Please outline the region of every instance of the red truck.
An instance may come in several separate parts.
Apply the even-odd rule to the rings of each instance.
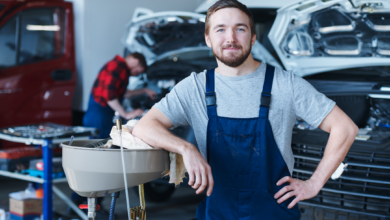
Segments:
[[[72,111],[72,100],[77,77],[76,75],[73,10],[72,3],[61,0],[0,0],[0,107],[0,127],[46,122],[50,122],[67,125],[71,125]],[[9,145],[3,141],[3,148]]]

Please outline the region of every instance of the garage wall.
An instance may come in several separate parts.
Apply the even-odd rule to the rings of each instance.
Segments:
[[[136,7],[144,7],[152,10],[156,12],[161,11],[194,11],[204,0],[144,0],[140,1],[130,0],[116,0],[112,1],[102,0],[67,0],[73,2],[75,15],[76,51],[76,59],[78,75],[78,81],[73,101],[73,110],[80,111],[86,111],[91,88],[94,81],[99,71],[103,65],[117,54],[122,55],[124,48],[120,42],[121,38],[124,33],[126,25],[130,20]]]

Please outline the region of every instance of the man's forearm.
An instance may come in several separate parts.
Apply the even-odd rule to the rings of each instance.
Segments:
[[[162,123],[155,119],[150,119],[142,118],[135,127],[133,131],[133,135],[142,139],[146,143],[156,148],[161,148],[166,150],[170,152],[178,153],[183,155],[185,151],[191,148],[196,148],[192,144],[172,134]]]
[[[212,192],[214,183],[211,168],[207,162],[196,148],[194,145],[172,134],[168,129],[168,128],[172,127],[172,123],[168,117],[156,108],[152,108],[136,125],[132,131],[133,135],[142,139],[143,141],[156,148],[161,148],[171,152],[182,154],[184,165],[188,173],[189,179],[188,184],[195,189],[197,194],[201,193],[207,186],[207,195],[210,196]]]
[[[323,120],[319,127],[324,131],[330,133],[330,134],[323,157],[317,168],[309,180],[304,181],[287,176],[284,177],[277,182],[278,187],[286,182],[290,183],[278,191],[274,196],[279,204],[294,196],[296,197],[288,206],[288,208],[292,208],[300,201],[312,198],[318,194],[329,178],[344,159],[354,140],[358,131],[358,127],[354,123],[336,104],[329,114]]]
[[[344,159],[351,146],[355,139],[357,132],[357,128],[354,124],[349,126],[339,126],[334,128],[330,131],[330,135],[325,150],[323,158],[319,164],[317,168],[310,179],[310,180],[314,182],[316,187],[319,189],[321,189],[333,173]]]
[[[118,99],[114,99],[112,100],[111,100],[107,102],[108,104],[113,110],[118,112],[120,116],[124,117],[126,113],[126,112],[121,104],[120,104]]]
[[[140,95],[145,93],[145,90],[143,89],[138,89],[136,90],[128,90],[126,91],[124,96],[125,98],[129,98],[135,96]]]

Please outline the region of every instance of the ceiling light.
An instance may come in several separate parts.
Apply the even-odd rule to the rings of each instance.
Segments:
[[[30,25],[30,24],[26,26],[26,29],[30,31],[58,31],[60,30],[60,26],[58,25]]]

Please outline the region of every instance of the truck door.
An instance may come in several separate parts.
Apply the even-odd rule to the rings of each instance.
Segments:
[[[57,1],[50,2],[35,2],[25,3],[5,17],[1,18],[0,25],[0,127],[43,122],[51,122],[70,125],[71,121],[71,106],[76,77],[75,66],[72,3]]]

